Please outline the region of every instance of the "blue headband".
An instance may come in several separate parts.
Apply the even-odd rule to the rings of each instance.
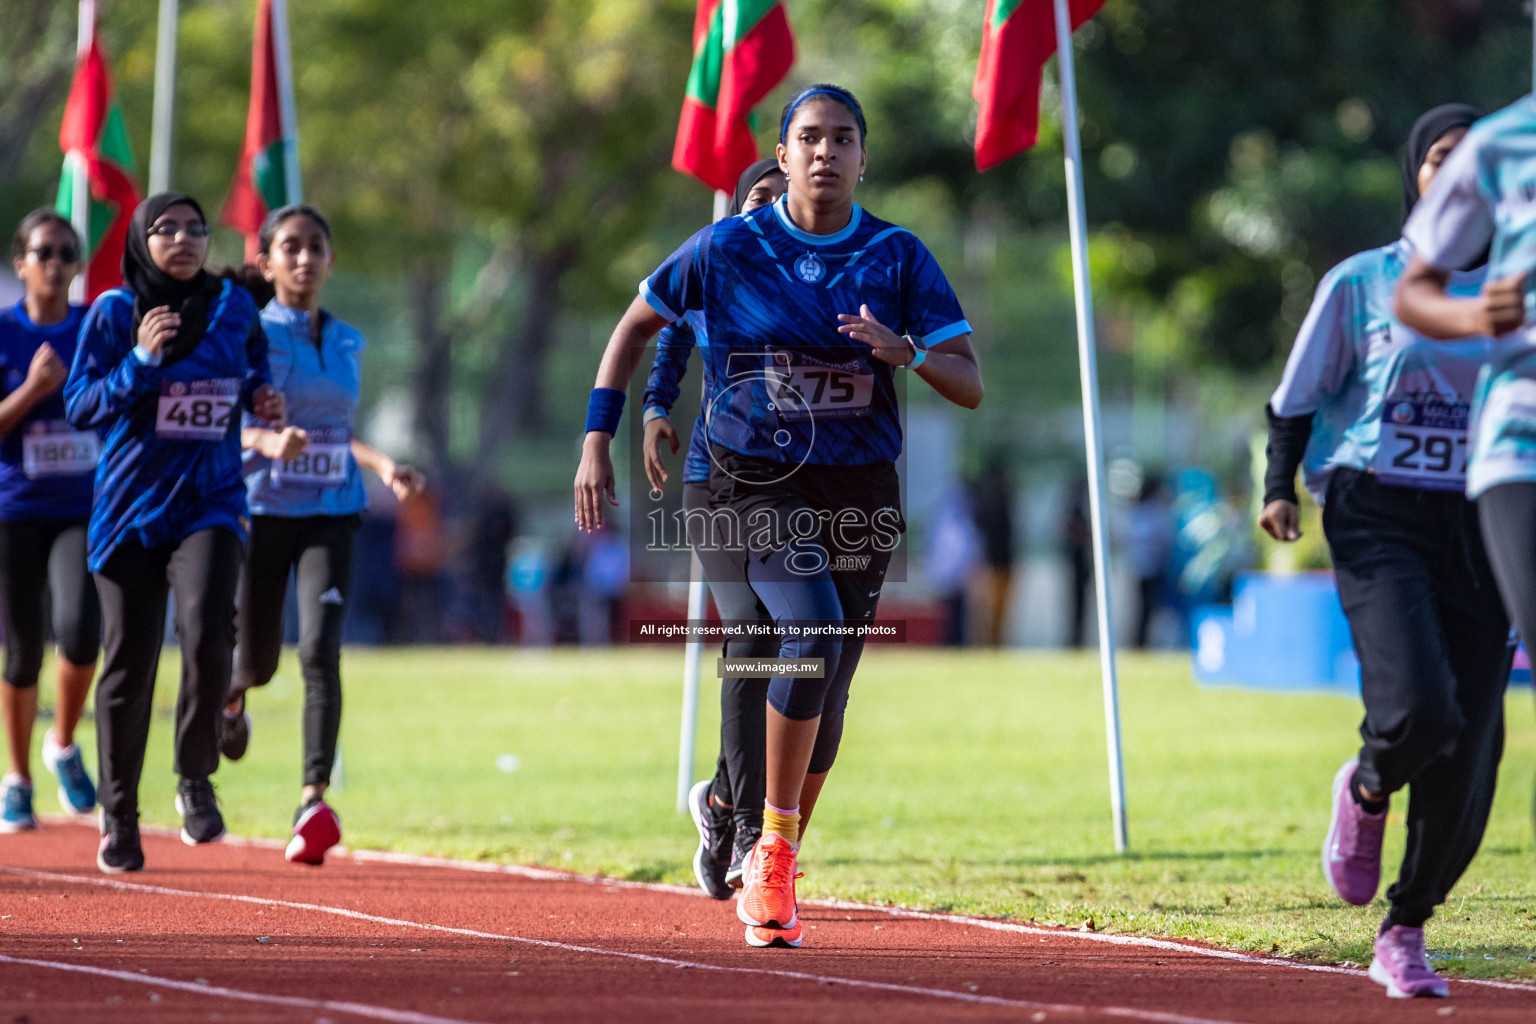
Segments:
[[[847,107],[854,113],[859,128],[861,144],[868,135],[864,117],[857,105],[848,94],[832,89],[813,89],[797,98],[785,114],[781,127],[780,143],[786,142],[788,126],[799,106],[811,98],[821,95],[833,97]]]

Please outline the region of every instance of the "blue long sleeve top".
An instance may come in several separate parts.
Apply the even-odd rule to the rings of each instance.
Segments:
[[[643,409],[648,411],[654,408],[668,415],[680,394],[680,388],[691,353],[696,343],[696,336],[688,316],[665,327],[656,338],[657,348],[649,371],[643,396]],[[684,464],[684,483],[696,483],[708,480],[709,458],[706,419],[709,406],[708,382],[699,415],[692,427]]]
[[[129,540],[147,548],[171,546],[201,529],[224,526],[245,540],[249,526],[246,491],[241,471],[240,408],[251,410],[255,391],[271,382],[266,341],[253,298],[242,288],[226,280],[210,307],[208,331],[189,355],[166,367],[142,358],[133,330],[133,293],[122,287],[101,294],[86,315],[64,394],[67,419],[77,428],[104,431],[103,448],[95,479],[95,497],[88,529],[88,564],[93,571],[100,571],[120,544]]]

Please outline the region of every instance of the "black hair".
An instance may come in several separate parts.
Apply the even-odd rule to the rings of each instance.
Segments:
[[[329,244],[332,237],[331,228],[328,219],[312,206],[305,204],[290,204],[271,211],[263,221],[258,232],[258,253],[269,254],[273,240],[279,227],[287,220],[297,216],[307,216],[319,225]]]
[[[825,96],[842,103],[854,114],[860,133],[860,143],[863,147],[868,136],[866,122],[860,103],[848,89],[833,84],[823,83],[815,83],[802,88],[795,93],[783,109],[781,117],[780,143],[786,142],[790,120],[798,107],[806,101],[817,96]]]
[[[78,250],[81,245],[79,236],[71,222],[65,217],[52,208],[43,207],[32,211],[22,219],[13,237],[11,251],[13,260],[23,259],[26,255],[28,241],[32,232],[38,228],[47,225],[57,225],[69,231]]]

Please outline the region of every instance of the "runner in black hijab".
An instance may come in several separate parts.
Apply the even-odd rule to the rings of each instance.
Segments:
[[[739,178],[726,216],[737,216],[742,212],[748,196],[752,190],[762,178],[771,173],[783,173],[776,157],[769,157],[757,161],[746,169]]]
[[[1419,174],[1434,145],[1448,132],[1458,128],[1468,128],[1484,116],[1482,111],[1468,104],[1451,103],[1438,106],[1426,112],[1416,120],[1410,132],[1404,152],[1404,174],[1405,219],[1421,197],[1418,185]]]
[[[206,227],[207,219],[198,202],[187,194],[162,192],[151,196],[139,204],[132,217],[122,260],[122,273],[125,285],[135,296],[133,323],[136,338],[139,325],[151,310],[166,306],[181,317],[174,339],[163,348],[163,365],[169,365],[183,358],[197,345],[207,331],[209,303],[221,287],[220,280],[201,266],[193,277],[182,281],[156,266],[149,249],[150,229],[169,208],[182,204],[193,209]]]

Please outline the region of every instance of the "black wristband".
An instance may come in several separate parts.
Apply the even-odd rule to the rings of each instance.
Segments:
[[[1298,503],[1298,496],[1295,483],[1296,472],[1303,459],[1312,429],[1313,414],[1290,417],[1278,417],[1270,406],[1266,405],[1265,411],[1268,424],[1268,438],[1266,446],[1266,464],[1263,505],[1279,500]]]

